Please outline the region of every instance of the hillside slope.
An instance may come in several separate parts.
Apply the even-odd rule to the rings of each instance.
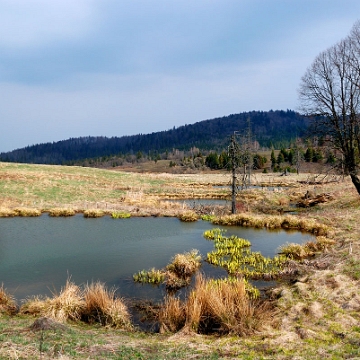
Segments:
[[[285,146],[297,136],[303,136],[308,126],[308,119],[293,111],[273,111],[265,112],[255,111],[229,115],[224,117],[201,121],[190,125],[181,126],[170,130],[153,133],[119,137],[87,137],[73,138],[57,142],[34,145],[0,154],[0,161],[47,164],[61,164],[79,160],[111,155],[141,152],[146,153],[151,151],[162,152],[176,148],[181,150],[195,147],[206,150],[215,149],[221,149],[227,146],[230,135],[237,131],[241,134],[246,132],[250,125],[253,139],[259,142],[261,146],[280,148],[281,144]]]

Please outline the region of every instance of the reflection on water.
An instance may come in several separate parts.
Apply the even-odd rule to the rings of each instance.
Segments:
[[[203,238],[203,232],[216,226],[206,222],[184,223],[175,218],[135,218],[116,220],[107,217],[96,219],[86,219],[81,215],[68,218],[52,218],[45,215],[37,218],[0,218],[0,279],[7,291],[20,300],[32,295],[51,295],[51,292],[59,292],[69,276],[77,285],[99,280],[106,283],[108,287],[115,286],[122,297],[129,298],[142,298],[157,300],[161,298],[164,292],[163,287],[152,287],[148,285],[135,284],[132,280],[132,275],[142,269],[159,268],[165,267],[176,253],[198,249],[203,256],[213,249],[213,243]],[[273,256],[280,245],[289,242],[303,242],[309,239],[311,235],[305,235],[298,232],[287,232],[283,231],[271,232],[264,230],[234,227],[227,227],[226,237],[233,234],[252,241],[252,251],[261,251],[264,255]],[[225,276],[225,271],[204,263],[202,269],[205,273],[215,277]]]

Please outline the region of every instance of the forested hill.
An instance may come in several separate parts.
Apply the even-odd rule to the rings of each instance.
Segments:
[[[265,112],[255,111],[229,115],[224,117],[201,121],[190,125],[181,126],[170,130],[153,133],[119,137],[87,137],[73,138],[57,142],[34,145],[0,154],[0,161],[51,164],[62,164],[84,159],[121,154],[135,153],[140,151],[146,153],[153,151],[159,152],[170,151],[174,149],[187,150],[194,146],[203,150],[220,150],[227,147],[230,137],[234,132],[245,133],[250,125],[253,139],[259,142],[260,146],[280,148],[280,146],[287,146],[289,142],[297,136],[303,136],[307,128],[308,120],[294,111],[289,110],[285,111],[273,111]]]

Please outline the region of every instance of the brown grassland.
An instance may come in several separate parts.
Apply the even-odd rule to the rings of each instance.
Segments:
[[[215,185],[229,185],[230,173],[216,172],[193,174],[141,173],[89,168],[0,163],[0,217],[37,216],[44,212],[52,216],[71,216],[79,212],[87,216],[108,216],[115,212],[141,216],[176,216],[188,222],[206,214],[215,215],[218,222],[257,227],[290,227],[312,232],[320,237],[319,244],[306,245],[317,253],[311,257],[302,258],[302,249],[295,249],[301,261],[292,263],[298,270],[290,280],[281,282],[266,293],[267,301],[258,306],[244,295],[243,285],[223,285],[217,288],[209,287],[202,278],[198,280],[198,293],[191,296],[186,305],[172,298],[164,298],[164,305],[158,315],[162,323],[163,333],[145,333],[131,328],[125,306],[120,299],[113,299],[113,290],[107,290],[100,284],[92,284],[82,290],[70,282],[60,294],[52,299],[32,299],[18,311],[11,295],[6,293],[6,283],[0,290],[0,359],[53,359],[236,359],[331,359],[360,358],[360,199],[348,178],[312,185],[310,181],[321,179],[313,174],[281,176],[271,173],[253,175],[252,183],[265,186],[242,191],[237,197],[237,209],[239,213],[236,217],[229,216],[224,209],[216,207],[191,208],[181,202],[172,202],[166,200],[196,198],[223,199],[229,198],[229,191]],[[291,215],[286,214],[294,211],[294,206],[308,191],[317,194],[330,194],[329,201],[307,208],[300,208]],[[31,326],[39,316],[47,316],[66,325],[37,331]],[[198,328],[206,324],[228,330],[225,334],[199,334]],[[216,313],[217,322],[211,322],[212,311]],[[127,326],[112,326],[116,322]],[[231,309],[231,317],[227,314],[226,309]]]

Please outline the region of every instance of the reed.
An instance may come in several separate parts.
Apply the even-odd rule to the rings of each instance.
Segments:
[[[18,310],[14,297],[8,293],[2,284],[0,288],[0,314],[5,313],[11,315],[15,314]]]
[[[101,210],[95,209],[84,210],[84,217],[87,218],[97,218],[102,217],[106,214]]]
[[[129,329],[131,328],[130,317],[128,310],[122,299],[115,297],[116,289],[113,288],[108,290],[102,282],[97,282],[86,285],[84,292],[84,302],[85,302],[81,316],[82,319],[89,323],[99,323],[104,326],[109,326],[117,328],[124,328]]]
[[[52,208],[54,209],[50,209],[48,213],[50,217],[70,217],[75,215],[76,213],[77,212],[73,209],[67,208]]]

